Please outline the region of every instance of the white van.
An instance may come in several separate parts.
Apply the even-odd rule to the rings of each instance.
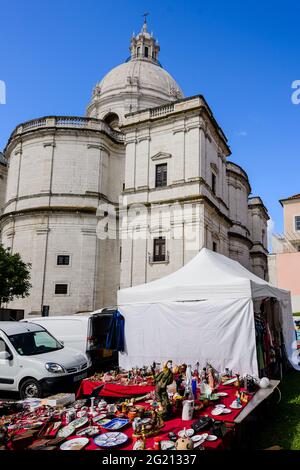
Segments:
[[[68,388],[77,384],[82,379],[88,376],[91,364],[86,355],[72,349],[66,348],[42,326],[27,322],[0,321],[0,390],[11,391],[18,391],[22,398],[30,398],[39,397],[57,391],[64,391]]]
[[[34,317],[30,318],[30,322],[38,324],[45,328],[64,345],[86,354],[91,360],[95,370],[109,368],[117,365],[118,357],[117,353],[105,349],[106,337],[112,316],[115,311],[114,309],[103,309],[85,314],[79,314],[60,316]]]

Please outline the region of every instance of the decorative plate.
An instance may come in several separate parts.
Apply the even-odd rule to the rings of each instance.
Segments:
[[[195,443],[200,441],[204,441],[203,442],[208,438],[208,434],[206,433],[199,435],[195,435],[191,437],[192,441]]]
[[[89,443],[89,439],[87,438],[74,438],[63,443],[60,447],[61,450],[80,450],[84,447]]]
[[[215,435],[208,435],[206,439],[208,441],[212,441],[210,442],[215,441],[219,438]]]
[[[79,430],[76,434],[80,436],[94,436],[100,434],[100,430],[99,430],[98,426],[90,426],[86,428],[85,428],[80,431]]]
[[[160,443],[161,447],[161,450],[165,451],[168,450],[175,450],[175,443],[173,441],[167,440],[162,440]]]
[[[127,442],[128,438],[129,437],[125,434],[121,432],[109,432],[100,435],[95,438],[94,437],[94,442],[97,446],[110,448],[111,447],[119,446]]]
[[[211,412],[211,413],[214,417],[215,416],[221,415],[223,413],[224,409],[220,407],[218,407],[214,409]]]
[[[195,431],[191,428],[189,429],[184,429],[178,432],[178,436],[182,438],[187,437],[185,436],[189,437],[193,436],[194,432]]]
[[[81,417],[79,418],[78,418],[72,421],[70,424],[74,426],[76,429],[84,425],[88,422],[88,417]]]
[[[228,396],[228,393],[224,392],[219,392],[216,394],[220,397],[224,397]]]
[[[106,424],[102,424],[101,426],[106,429],[111,430],[118,430],[124,427],[129,423],[129,419],[117,418],[115,418]]]
[[[231,409],[227,408],[223,408],[222,411],[223,414],[229,414],[233,411]]]
[[[93,416],[93,421],[96,422],[97,422],[104,419],[104,417],[105,419],[107,415],[106,413],[102,413],[98,415],[94,417]]]
[[[223,383],[223,385],[229,385],[233,383],[237,380],[237,377],[233,377],[235,378],[232,378]]]
[[[113,419],[105,418],[103,419],[99,419],[101,420],[97,421],[97,425],[102,426],[107,424],[111,422],[112,420]]]
[[[69,424],[58,431],[57,436],[57,437],[62,438],[66,438],[68,437],[75,432],[75,427],[71,423]]]

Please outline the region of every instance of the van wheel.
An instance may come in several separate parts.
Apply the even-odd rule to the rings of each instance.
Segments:
[[[42,394],[42,390],[40,385],[39,382],[32,378],[33,379],[28,379],[21,383],[19,390],[21,398],[21,399],[32,398],[37,398],[41,397]]]

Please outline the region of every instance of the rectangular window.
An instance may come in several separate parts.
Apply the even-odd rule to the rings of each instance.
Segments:
[[[145,57],[148,57],[148,51],[149,51],[148,47],[145,47]]]
[[[165,261],[166,259],[166,240],[164,237],[154,238],[153,253],[153,260],[154,262],[161,261]]]
[[[55,294],[62,295],[64,295],[68,294],[68,284],[55,284]]]
[[[57,265],[69,265],[70,263],[70,256],[68,255],[58,255],[57,258]]]
[[[212,186],[211,186],[213,194],[216,194],[216,176],[212,171]]]
[[[160,187],[167,186],[167,165],[165,162],[164,164],[160,164],[156,165],[156,170],[155,187]]]
[[[213,242],[213,251],[216,252],[217,252],[217,242]]]
[[[296,231],[300,231],[300,216],[295,216],[295,229]]]

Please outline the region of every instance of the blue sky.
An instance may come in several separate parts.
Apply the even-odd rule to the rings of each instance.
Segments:
[[[300,192],[300,140],[299,135],[300,107],[291,103],[291,83],[300,78],[299,61],[299,29],[300,5],[293,1],[216,1],[212,2],[164,0],[141,1],[63,0],[34,0],[6,2],[2,0],[0,7],[0,79],[5,81],[7,89],[6,105],[0,105],[0,149],[4,147],[12,129],[22,121],[49,114],[83,115],[93,87],[111,68],[124,61],[129,55],[129,40],[133,31],[138,32],[143,20],[141,14],[150,11],[149,28],[159,40],[161,47],[160,59],[164,67],[174,76],[186,95],[203,94],[228,138],[233,160],[247,171],[252,185],[253,195],[261,195],[275,224],[275,232],[282,232],[282,211],[278,199]]]

